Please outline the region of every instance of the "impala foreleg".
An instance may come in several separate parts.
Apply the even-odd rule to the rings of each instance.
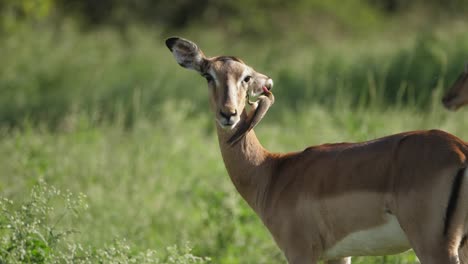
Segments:
[[[324,262],[327,264],[351,264],[351,257],[346,257],[348,258],[344,258],[335,260],[331,260]]]

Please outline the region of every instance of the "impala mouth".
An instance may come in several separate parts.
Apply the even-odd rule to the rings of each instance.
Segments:
[[[237,121],[236,123],[232,122],[228,122],[230,123],[222,124],[221,126],[223,129],[230,130],[234,129],[237,124]]]
[[[265,84],[266,85],[261,86],[256,89],[251,90],[248,95],[249,102],[252,104],[252,103],[256,102],[261,95],[267,95],[271,94],[272,85],[273,85],[272,81],[270,81]]]
[[[236,118],[236,120],[216,119],[218,124],[220,125],[220,127],[226,130],[230,130],[234,129],[239,122],[240,121],[239,118]]]

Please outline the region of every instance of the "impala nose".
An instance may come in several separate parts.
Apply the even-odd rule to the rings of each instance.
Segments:
[[[225,120],[229,122],[231,121],[231,117],[236,116],[237,114],[237,110],[233,109],[234,110],[230,110],[226,112],[220,111],[220,115],[224,118],[227,119]]]

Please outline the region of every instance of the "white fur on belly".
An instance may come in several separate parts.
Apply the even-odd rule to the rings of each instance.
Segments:
[[[395,216],[389,215],[385,224],[366,230],[361,230],[357,232],[349,234],[331,248],[325,251],[324,259],[330,259],[351,256],[361,256],[384,255],[399,253],[410,249],[410,244],[405,234],[401,228]]]

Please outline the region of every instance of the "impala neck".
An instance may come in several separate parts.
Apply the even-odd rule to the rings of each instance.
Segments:
[[[253,130],[249,132],[241,139],[233,145],[227,143],[233,132],[229,132],[221,128],[217,125],[217,130],[219,143],[224,163],[229,175],[237,190],[252,208],[259,213],[258,203],[257,202],[261,195],[265,193],[265,189],[267,185],[269,177],[268,167],[271,160],[271,154],[266,150],[262,146],[258,140]]]

